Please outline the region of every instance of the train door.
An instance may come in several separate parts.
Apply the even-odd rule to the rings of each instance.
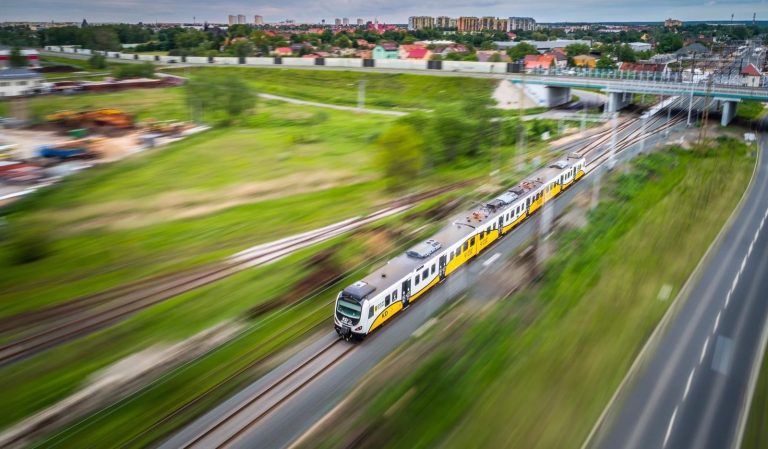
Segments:
[[[439,258],[439,276],[441,280],[445,279],[446,275],[447,256],[445,255],[444,255]]]
[[[402,292],[401,296],[404,306],[407,306],[408,304],[411,291],[411,280],[409,279],[403,282],[401,286],[402,288]]]
[[[504,224],[504,215],[503,215],[499,217],[498,222],[498,229],[499,237],[503,236],[502,232]]]

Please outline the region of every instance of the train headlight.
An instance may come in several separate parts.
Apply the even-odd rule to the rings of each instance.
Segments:
[[[362,326],[357,326],[359,327],[355,328],[355,331],[359,331],[362,330]]]

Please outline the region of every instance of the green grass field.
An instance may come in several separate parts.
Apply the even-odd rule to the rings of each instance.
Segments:
[[[259,92],[267,93],[318,102],[353,106],[357,106],[358,82],[362,80],[366,81],[366,106],[377,108],[420,109],[433,109],[445,103],[459,102],[464,97],[473,96],[486,98],[490,97],[498,81],[490,79],[431,76],[423,75],[371,73],[364,73],[352,71],[334,71],[286,69],[232,68],[205,68],[178,69],[172,68],[163,70],[180,76],[211,75],[237,76],[248,82]]]
[[[514,296],[498,303],[489,313],[467,320],[466,308],[447,318],[456,324],[451,331],[439,332],[440,340],[424,342],[430,349],[419,365],[385,381],[390,388],[365,390],[357,401],[372,404],[358,414],[329,423],[329,431],[305,447],[345,447],[353,437],[358,447],[457,447],[579,448],[645,341],[670,304],[656,299],[663,285],[669,285],[676,294],[726,220],[747,184],[755,161],[738,141],[722,141],[714,150],[674,150],[641,158],[629,174],[612,178],[604,189],[604,201],[591,215],[587,227],[560,235],[558,252],[548,264],[541,282]],[[395,365],[380,369],[399,372]]]
[[[239,338],[195,363],[182,367],[138,395],[118,404],[112,412],[93,415],[56,439],[71,447],[87,447],[103,445],[105,441],[124,443],[139,438],[128,446],[142,447],[203,410],[210,402],[224,397],[243,382],[231,382],[206,401],[193,407],[156,428],[152,427],[155,422],[212,386],[234,375],[242,367],[294,342],[319,326],[321,330],[330,331],[331,303],[339,286],[303,285],[306,279],[320,275],[333,277],[333,272],[345,273],[341,283],[348,283],[361,277],[392,254],[411,244],[411,238],[397,237],[429,223],[429,216],[420,213],[459,194],[455,192],[444,198],[433,200],[416,209],[410,219],[394,217],[370,227],[368,231],[338,238],[304,250],[272,265],[246,271],[219,282],[179,296],[142,312],[117,325],[11,366],[0,368],[0,374],[10,388],[0,388],[4,400],[0,407],[0,428],[65,397],[85,384],[91,375],[109,365],[152,344],[172,343],[223,321],[247,315],[248,311],[262,304],[287,297],[294,302],[312,294],[317,295],[303,303],[282,308],[247,322],[248,330]],[[331,254],[321,266],[308,262],[320,253]],[[244,378],[252,378],[259,370],[243,373]],[[429,233],[433,227],[427,226],[421,233]]]
[[[760,118],[768,114],[768,109],[766,109],[766,105],[763,103],[755,101],[743,101],[738,104],[736,114],[737,117],[746,120],[755,120]]]
[[[765,442],[768,441],[768,354],[764,355],[763,362],[751,405],[747,424],[741,449],[761,449],[765,447]]]
[[[373,166],[369,142],[390,119],[379,117],[276,103],[262,103],[246,125],[209,131],[162,149],[149,151],[120,162],[90,169],[14,204],[9,210],[7,233],[48,242],[45,258],[29,263],[15,263],[14,258],[20,244],[11,237],[0,246],[0,315],[6,315],[64,300],[133,279],[215,259],[248,246],[338,221],[376,209],[388,196]],[[109,104],[139,112],[144,106],[121,103],[124,94],[112,94]],[[175,91],[159,92],[163,95],[175,95]],[[174,106],[165,104],[167,112]]]

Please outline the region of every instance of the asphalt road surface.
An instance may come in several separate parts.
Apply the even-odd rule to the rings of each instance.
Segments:
[[[339,362],[261,419],[237,440],[231,447],[254,448],[280,448],[288,445],[302,434],[344,398],[369,370],[395,349],[407,342],[416,331],[442,308],[459,297],[474,285],[479,277],[488,275],[489,264],[483,264],[491,259],[513,255],[517,249],[536,234],[539,226],[540,213],[536,218],[525,222],[515,231],[487,250],[468,266],[454,274],[369,338],[359,344]],[[316,341],[309,343],[307,347],[283,364],[195,421],[165,442],[162,448],[176,448],[184,446],[249,398],[285,376],[290,370],[325,346],[336,337],[329,318],[329,333]],[[590,175],[567,191],[552,203],[552,216],[559,216],[578,193],[590,188],[592,180],[600,177]],[[245,412],[217,430],[215,434],[206,437],[205,446],[224,441],[252,418],[253,414]],[[641,148],[639,144],[616,155],[618,161],[633,157]],[[646,149],[664,138],[656,134],[646,142]]]
[[[754,180],[740,211],[702,267],[700,275],[659,341],[655,350],[617,401],[615,410],[605,424],[605,430],[597,436],[595,446],[607,449],[653,449],[657,448],[738,449],[741,431],[748,409],[750,380],[756,374],[762,354],[763,333],[768,321],[768,232],[764,226],[768,211],[768,140],[763,140],[760,150],[760,162]]]

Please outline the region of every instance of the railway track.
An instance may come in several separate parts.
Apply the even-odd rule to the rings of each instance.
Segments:
[[[345,357],[354,346],[349,346],[339,353],[328,355],[331,350],[338,342],[338,340],[320,350],[314,355],[307,358],[281,378],[239,404],[201,432],[188,440],[181,447],[186,448],[206,447],[226,448],[242,442],[243,437],[252,430],[271,413],[321,375],[329,370]],[[610,149],[607,145],[611,137],[610,130],[606,133],[601,133],[580,151],[584,155],[590,155],[597,152],[591,162],[593,166],[602,164],[610,155]],[[626,133],[616,147],[615,155],[642,140],[643,128],[631,129],[640,123],[636,120],[627,120],[617,127],[617,131]],[[668,123],[665,117],[654,117],[645,124],[645,136],[657,134],[677,125],[685,119],[676,113]],[[241,421],[243,416],[248,416]]]
[[[357,347],[346,344],[340,339],[335,339],[276,380],[258,391],[205,429],[205,430],[179,447],[183,449],[198,447],[207,448],[225,448],[230,447],[238,441],[251,429],[255,426],[266,416],[303,389],[314,380],[337,364]],[[214,436],[223,431],[225,436],[216,441]],[[234,423],[246,415],[245,423]],[[227,432],[227,428],[231,423],[236,427]]]
[[[0,366],[12,363],[78,337],[111,325],[141,310],[181,294],[213,283],[246,269],[274,262],[302,249],[338,236],[384,218],[407,210],[424,200],[472,184],[476,178],[393,201],[386,207],[369,215],[346,220],[315,230],[244,250],[221,262],[189,272],[146,280],[114,289],[103,293],[82,298],[38,312],[18,316],[16,320],[7,319],[0,322],[0,334],[33,327],[32,331],[0,346]]]

